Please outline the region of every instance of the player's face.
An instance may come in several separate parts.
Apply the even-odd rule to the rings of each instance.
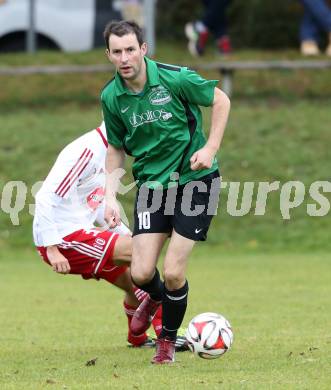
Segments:
[[[142,69],[142,64],[147,51],[147,44],[143,43],[140,47],[136,36],[133,32],[132,34],[128,34],[121,37],[111,34],[109,38],[109,51],[107,48],[106,53],[108,58],[115,66],[117,71],[123,79],[128,80],[134,80],[139,76]]]

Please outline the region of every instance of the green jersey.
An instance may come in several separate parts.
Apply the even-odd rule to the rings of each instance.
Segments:
[[[143,90],[139,93],[132,92],[125,85],[118,73],[104,88],[101,95],[101,99],[108,140],[109,144],[117,148],[123,148],[127,154],[132,155],[135,159],[132,169],[134,177],[138,181],[138,187],[145,183],[152,188],[158,187],[157,182],[167,189],[170,177],[173,172],[179,172],[179,184],[184,184],[190,181],[198,179],[218,169],[216,158],[211,168],[197,171],[192,171],[190,167],[190,159],[193,153],[205,145],[206,140],[202,127],[202,116],[199,106],[211,106],[213,102],[214,90],[218,80],[205,80],[196,73],[185,67],[179,67],[155,62],[145,57],[147,73],[147,81]]]

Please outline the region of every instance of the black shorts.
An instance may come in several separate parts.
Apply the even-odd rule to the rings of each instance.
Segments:
[[[205,241],[207,237],[207,233],[212,219],[217,212],[217,208],[220,190],[220,179],[219,172],[216,171],[197,180],[165,190],[149,189],[145,186],[141,186],[136,196],[134,215],[134,223],[133,236],[144,233],[171,233],[173,229],[179,234],[189,239],[196,241]]]

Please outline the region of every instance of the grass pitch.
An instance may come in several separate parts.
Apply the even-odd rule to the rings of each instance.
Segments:
[[[209,361],[198,358],[187,352],[177,354],[177,362],[171,367],[155,367],[149,363],[153,350],[133,350],[126,347],[126,320],[122,311],[122,295],[120,291],[104,282],[84,281],[79,277],[57,275],[39,259],[38,255],[28,251],[2,253],[0,264],[2,279],[0,290],[1,345],[0,354],[0,389],[9,389],[172,389],[330,389],[331,359],[330,303],[331,281],[329,258],[323,254],[290,255],[284,254],[263,255],[223,254],[219,248],[201,244],[194,251],[189,264],[190,298],[184,325],[196,314],[206,311],[215,311],[224,314],[230,321],[234,329],[235,340],[232,350],[217,360]]]

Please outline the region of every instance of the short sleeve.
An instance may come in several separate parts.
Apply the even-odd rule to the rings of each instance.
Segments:
[[[108,143],[112,145],[117,148],[123,148],[123,141],[126,134],[126,129],[122,120],[116,114],[112,113],[105,102],[101,100],[102,105],[102,109],[106,128],[107,138]]]
[[[198,74],[194,71],[190,70],[186,68],[182,68],[180,78],[180,90],[182,95],[188,102],[199,105],[207,107],[211,106],[213,104],[214,94],[214,90],[217,84],[218,84],[218,80],[207,80],[203,78]]]

